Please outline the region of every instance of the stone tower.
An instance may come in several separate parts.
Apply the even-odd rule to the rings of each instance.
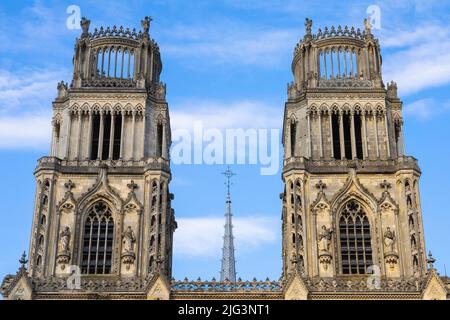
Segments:
[[[295,49],[292,69],[295,81],[288,85],[288,99],[285,106],[283,132],[284,160],[282,178],[286,187],[282,194],[283,274],[286,279],[295,272],[305,279],[334,279],[336,286],[341,281],[361,278],[368,274],[377,274],[383,279],[404,279],[423,276],[427,271],[419,188],[420,171],[416,158],[404,155],[402,103],[397,94],[397,86],[393,81],[385,87],[382,80],[382,61],[379,42],[373,36],[369,22],[365,20],[365,30],[343,27],[320,30],[315,34],[311,33],[312,20],[306,19],[306,33]]]
[[[28,271],[33,284],[34,295],[49,295],[54,290],[64,291],[68,285],[66,278],[74,272],[80,274],[80,295],[93,283],[104,281],[103,293],[111,294],[126,287],[129,281],[141,289],[131,290],[133,294],[145,294],[146,286],[156,274],[163,282],[171,278],[173,234],[176,224],[171,203],[173,196],[169,191],[171,173],[169,165],[170,127],[168,104],[165,99],[165,85],[159,81],[162,65],[158,44],[149,37],[150,18],[146,17],[142,22],[142,31],[113,27],[89,32],[89,20],[81,19],[82,35],[76,42],[73,63],[73,79],[70,86],[62,82],[58,84],[58,94],[53,104],[53,131],[50,156],[39,159],[35,172],[37,182],[34,214],[29,252]]]

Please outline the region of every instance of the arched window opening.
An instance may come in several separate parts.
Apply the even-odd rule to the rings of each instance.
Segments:
[[[363,159],[362,137],[362,128],[361,115],[357,114],[354,114],[354,123],[355,135],[356,155],[358,159]]]
[[[319,55],[319,60],[320,74],[320,78],[325,79],[326,77],[326,75],[324,63],[325,62],[324,53],[322,50]]]
[[[348,113],[344,113],[343,116],[343,124],[344,134],[345,158],[348,159],[352,159],[352,152],[351,141],[350,122],[350,116]]]
[[[46,217],[43,213],[43,215],[41,215],[40,221],[40,225],[44,226],[46,223]]]
[[[109,158],[110,139],[111,125],[111,113],[110,115],[109,113],[104,115],[104,122],[103,141],[102,156],[101,160],[105,160]]]
[[[150,258],[149,263],[150,270],[152,270],[155,266],[155,260],[153,254]]]
[[[293,225],[295,222],[295,215],[293,214],[291,214],[291,221]]]
[[[407,195],[407,207],[408,209],[412,209],[412,200],[411,195]]]
[[[340,138],[339,123],[339,115],[333,112],[332,117],[332,124],[333,144],[333,154],[335,159],[341,159],[340,145],[340,141],[339,136]]]
[[[157,126],[157,156],[161,157],[162,156],[163,142],[163,125],[159,123]]]
[[[290,137],[291,137],[290,141],[291,145],[289,146],[291,149],[291,156],[295,156],[295,152],[296,138],[296,124],[295,122],[291,122],[290,127]]]
[[[370,227],[369,221],[363,209],[359,203],[351,199],[345,206],[341,213],[339,221],[339,231],[341,255],[342,274],[366,274],[367,268],[372,265],[372,253]]]
[[[97,76],[101,78],[102,77],[103,67],[103,53],[102,49],[100,49],[97,54]]]
[[[156,222],[156,217],[153,215],[151,218],[150,226],[151,224],[152,228],[155,224]]]
[[[294,233],[292,235],[292,243],[295,244],[296,242],[296,237]]]
[[[38,245],[40,248],[43,244],[44,240],[44,236],[42,235],[40,235],[38,241]]]
[[[48,203],[48,197],[47,195],[43,195],[42,200],[42,206],[46,206]]]
[[[92,135],[91,152],[90,159],[95,161],[98,157],[99,134],[100,130],[100,115],[98,114],[94,114],[93,117],[92,122],[93,120]]]
[[[87,274],[108,274],[111,272],[114,230],[114,224],[110,208],[108,206],[104,201],[97,201],[91,208],[85,221],[84,230],[82,265],[82,273]]]
[[[413,255],[413,269],[416,270],[418,269],[419,264],[417,255]]]
[[[113,160],[117,160],[120,158],[121,138],[122,122],[122,118],[119,114],[115,116],[114,125],[114,132],[113,151]]]
[[[411,230],[414,226],[415,225],[413,216],[411,215],[409,215],[409,226]]]
[[[153,247],[155,243],[155,237],[156,236],[152,235],[150,241],[150,247]]]
[[[412,235],[410,241],[411,247],[413,250],[416,249],[416,244],[417,246],[416,240],[414,235]]]
[[[41,267],[42,257],[41,255],[38,255],[36,260],[36,264],[39,268],[40,265]]]

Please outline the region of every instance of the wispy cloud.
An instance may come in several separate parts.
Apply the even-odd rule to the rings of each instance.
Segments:
[[[405,116],[410,116],[422,120],[428,120],[436,116],[446,113],[450,112],[450,101],[442,101],[438,103],[432,98],[425,98],[413,102],[409,104],[405,105],[403,112]]]
[[[164,53],[179,58],[186,58],[190,60],[190,64],[204,65],[205,63],[215,65],[221,64],[234,65],[256,65],[262,67],[271,67],[280,65],[284,60],[285,56],[291,58],[291,54],[299,35],[297,30],[283,29],[269,29],[250,27],[243,23],[234,23],[225,22],[212,25],[195,26],[185,25],[179,25],[164,33],[162,38],[161,46]]]
[[[19,117],[0,117],[0,149],[23,149],[27,150],[32,149],[44,150],[49,148],[50,144],[51,126],[51,114],[47,116],[39,116],[27,115]]]
[[[0,70],[0,149],[47,149],[50,143],[51,124],[51,102],[56,95],[56,87],[57,83],[63,76],[67,74],[63,69],[22,69],[13,73],[7,70]]]
[[[450,83],[450,29],[447,25],[433,24],[416,26],[412,29],[406,29],[399,27],[385,32],[381,40],[383,46],[390,50],[386,57],[383,69],[385,72],[384,80],[395,80],[399,85],[399,90],[400,94],[412,94],[428,88],[444,85]]]
[[[192,257],[216,257],[221,255],[222,239],[224,231],[224,218],[212,217],[196,217],[194,218],[178,218],[178,228],[174,235],[174,250],[176,255]],[[261,247],[265,245],[273,244],[277,239],[278,223],[275,218],[263,217],[234,217],[234,230],[236,251],[247,252]]]
[[[261,101],[253,101],[245,100],[228,103],[217,101],[199,101],[197,100],[175,105],[171,112],[171,123],[172,129],[192,129],[194,122],[199,121],[203,123],[205,128],[216,128],[220,130],[231,128],[257,128],[280,128],[282,124],[282,117],[278,108],[273,107]]]

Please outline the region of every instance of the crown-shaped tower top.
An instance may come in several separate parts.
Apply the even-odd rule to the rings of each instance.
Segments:
[[[154,84],[158,84],[162,66],[159,49],[156,42],[149,35],[151,17],[146,17],[141,21],[142,31],[116,26],[104,28],[105,27],[95,28],[93,32],[89,32],[90,20],[82,18],[80,23],[82,30],[81,36],[76,42],[73,62],[74,62],[73,88],[85,88],[89,87],[102,88],[149,88]]]
[[[372,35],[370,22],[366,19],[364,23],[364,31],[353,27],[343,26],[319,29],[316,34],[312,34],[312,20],[306,17],[305,28],[305,35],[295,48],[292,69],[296,82],[289,87],[290,95],[301,92],[308,88],[355,88],[366,87],[379,88],[383,86],[381,76],[381,59],[379,41]]]

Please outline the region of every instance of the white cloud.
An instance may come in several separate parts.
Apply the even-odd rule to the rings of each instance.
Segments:
[[[406,105],[403,112],[405,116],[411,116],[417,118],[421,120],[427,120],[431,118],[446,112],[450,111],[450,101],[442,101],[438,103],[432,98],[426,98],[418,100]]]
[[[191,66],[193,62],[198,65],[211,64],[248,65],[256,65],[262,67],[271,67],[279,65],[283,62],[283,58],[290,57],[296,42],[298,42],[299,33],[297,30],[281,29],[260,29],[250,28],[244,24],[216,23],[217,24],[200,27],[182,25],[176,26],[162,35],[162,51],[166,54],[189,59]]]
[[[224,231],[224,218],[208,217],[198,217],[194,218],[177,218],[178,228],[174,235],[174,250],[176,255],[195,257],[216,257],[221,255],[222,242],[222,238]],[[277,240],[278,224],[275,218],[261,217],[237,217],[233,217],[234,226],[233,231],[235,238],[235,246],[237,251],[246,252],[253,250],[265,245],[275,243]]]
[[[28,115],[20,117],[0,117],[0,149],[48,149],[50,145],[51,125],[51,114],[47,116],[34,116]]]
[[[279,108],[274,108],[263,102],[257,101],[244,101],[246,100],[227,103],[212,101],[195,101],[184,103],[179,105],[175,105],[171,112],[171,125],[172,129],[184,129],[191,130],[195,121],[202,121],[205,128],[216,128],[220,130],[231,128],[254,128],[258,129],[263,128],[280,128],[282,125],[282,115]]]
[[[22,69],[15,72],[0,69],[0,97],[2,98],[0,102],[0,149],[41,149],[46,150],[50,146],[52,102],[56,95],[56,86],[58,82],[67,72],[63,69]]]
[[[388,81],[393,80],[398,83],[400,94],[413,94],[425,89],[443,85],[450,83],[450,28],[444,25],[430,24],[426,25],[416,26],[413,30],[409,30],[399,27],[390,31],[386,31],[385,36],[381,39],[382,49],[384,44],[387,48],[393,50],[393,52],[385,55],[385,62],[383,66],[384,73],[384,79]]]

